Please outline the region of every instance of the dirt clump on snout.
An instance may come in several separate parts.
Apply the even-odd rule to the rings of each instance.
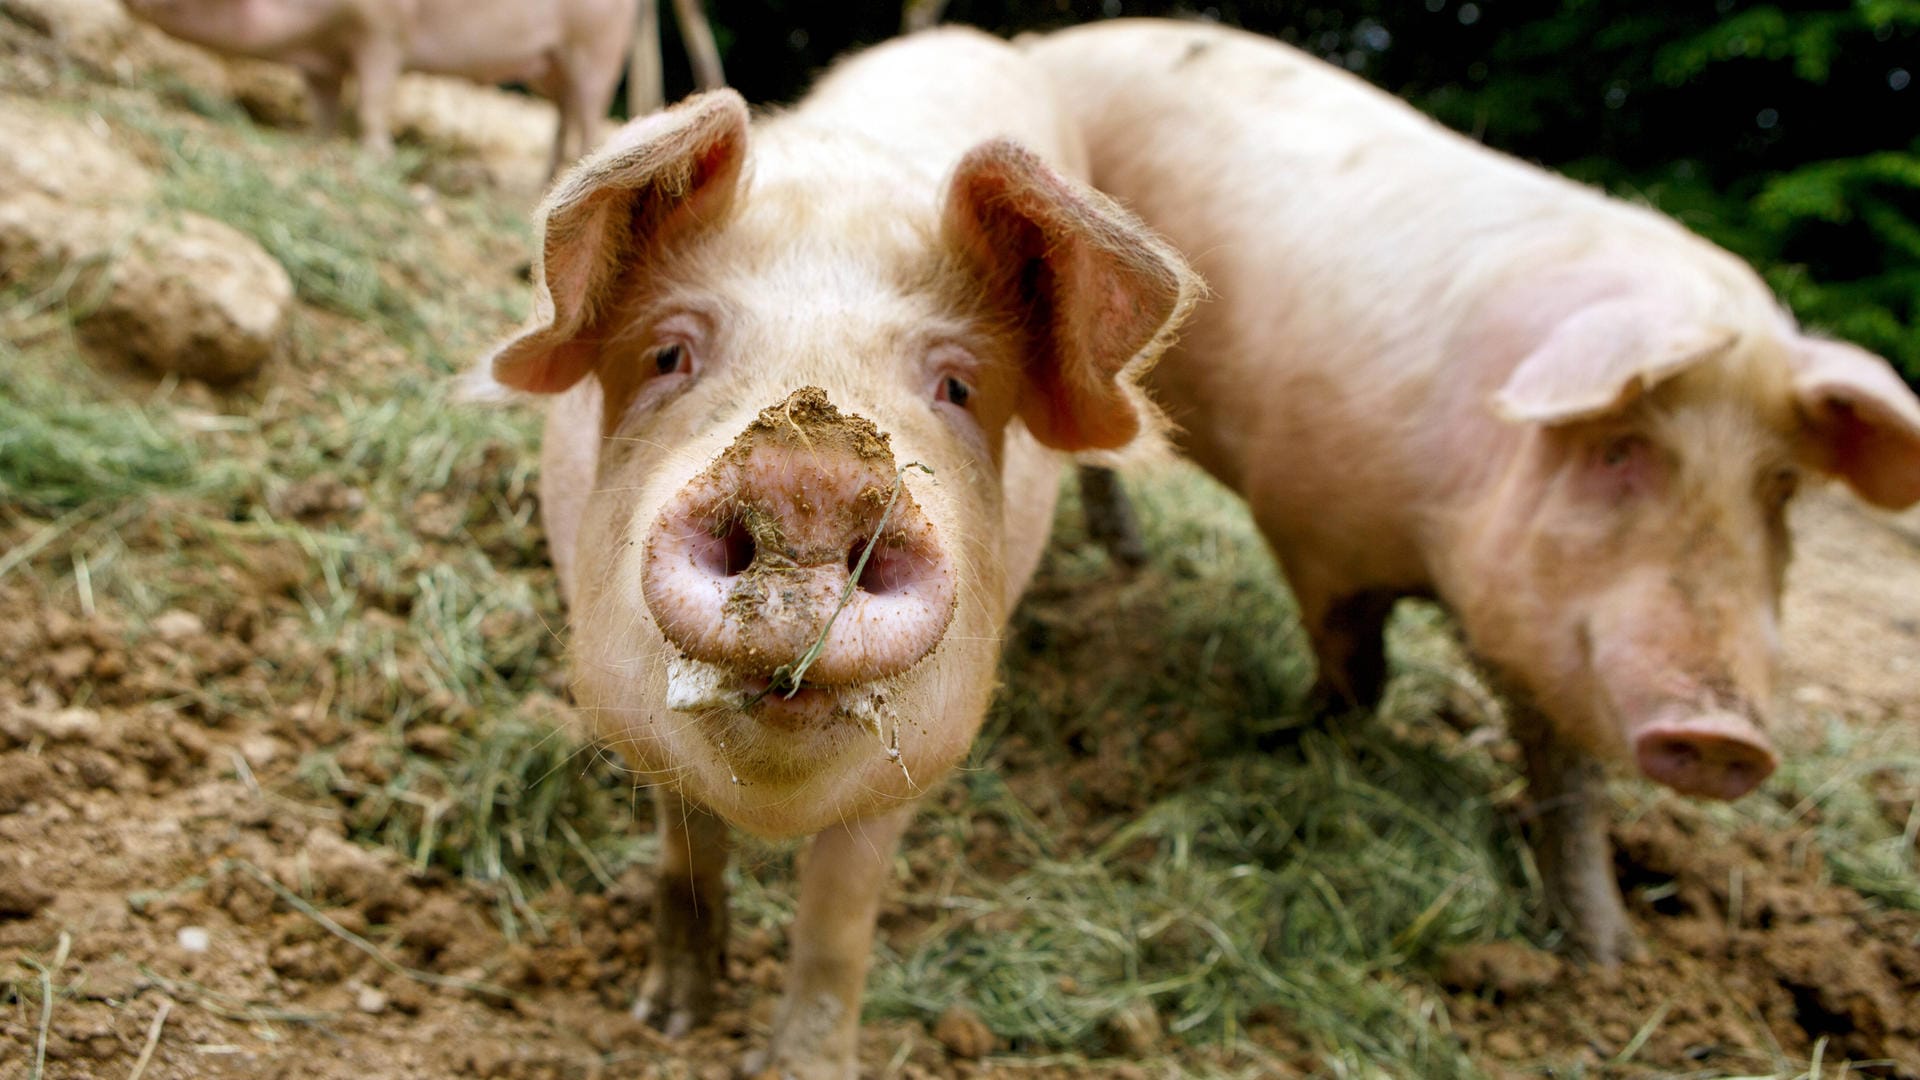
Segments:
[[[904,486],[886,435],[871,420],[836,408],[822,389],[810,386],[797,389],[781,402],[762,410],[694,483],[704,489],[694,519],[720,549],[731,580],[722,611],[730,628],[696,658],[757,675],[804,669],[821,654],[834,619],[854,600],[854,583],[879,580],[895,553],[936,550],[932,526]],[[857,679],[857,674],[829,661],[813,672],[826,683]]]
[[[793,391],[784,402],[762,410],[721,457],[721,461],[741,462],[758,447],[814,452],[822,454],[844,453],[891,473],[893,468],[889,437],[871,421],[854,413],[841,413],[820,387],[806,386]]]

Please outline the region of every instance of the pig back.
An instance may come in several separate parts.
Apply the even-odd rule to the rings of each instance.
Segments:
[[[1017,140],[1063,174],[1082,181],[1087,178],[1086,153],[1077,129],[1057,106],[1047,74],[1022,53],[1001,40],[968,28],[952,27],[918,33],[855,55],[828,72],[797,111],[812,122],[861,133],[942,177],[963,152],[1002,135]]]
[[[1587,252],[1609,232],[1662,231],[1662,220],[1480,147],[1362,81],[1275,41],[1213,25],[1122,19],[1032,39],[1025,48],[1053,80],[1055,96],[1087,144],[1092,179],[1182,249],[1212,289],[1150,380],[1189,454],[1251,500],[1269,532],[1366,529],[1381,539],[1411,534],[1424,507],[1452,484],[1451,464],[1487,449],[1452,445],[1467,428],[1486,429],[1487,402],[1506,372],[1454,351],[1475,311],[1504,284]]]

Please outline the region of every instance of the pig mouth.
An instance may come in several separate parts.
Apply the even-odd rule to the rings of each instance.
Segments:
[[[878,684],[822,685],[804,682],[797,686],[777,685],[768,675],[748,675],[680,655],[667,663],[668,685],[666,706],[673,711],[696,714],[742,716],[779,731],[793,733],[848,722],[877,733],[886,710],[886,694]]]

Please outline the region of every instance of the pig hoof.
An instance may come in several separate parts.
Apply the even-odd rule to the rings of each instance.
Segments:
[[[745,1074],[756,1078],[777,1076],[785,1080],[855,1080],[858,1074],[858,1040],[857,1011],[850,1012],[843,1000],[833,993],[789,994],[782,997],[766,1048],[749,1054],[742,1064]]]
[[[701,973],[682,971],[662,974],[656,969],[650,971],[639,997],[630,1011],[634,1018],[650,1025],[672,1039],[682,1038],[713,1015],[716,1000],[711,981]]]
[[[779,1053],[776,1048],[751,1052],[740,1063],[737,1075],[752,1080],[852,1080],[858,1075],[855,1062],[821,1058],[805,1059]]]
[[[1590,924],[1571,927],[1567,942],[1567,952],[1574,958],[1593,968],[1614,969],[1625,963],[1632,963],[1646,958],[1646,950],[1622,912],[1618,920],[1608,920],[1604,926]]]

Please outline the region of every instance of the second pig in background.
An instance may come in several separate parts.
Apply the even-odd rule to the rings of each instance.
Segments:
[[[634,30],[635,0],[253,0],[123,0],[131,13],[172,35],[220,52],[287,63],[300,71],[310,93],[317,131],[330,136],[338,125],[347,79],[351,76],[360,143],[375,154],[388,154],[392,145],[391,99],[403,70],[457,76],[484,82],[524,81],[558,107],[558,123],[549,163],[549,177],[597,143]]]
[[[1435,595],[1458,616],[1468,646],[1506,695],[1536,811],[1533,843],[1553,910],[1577,952],[1606,965],[1634,952],[1634,937],[1612,873],[1601,762],[1618,758],[1685,795],[1735,799],[1763,782],[1778,762],[1768,735],[1780,595],[1789,554],[1784,510],[1803,476],[1835,476],[1880,507],[1920,501],[1920,404],[1883,361],[1855,347],[1802,333],[1748,266],[1667,219],[1482,148],[1353,77],[1268,38],[1194,23],[1129,21],[1073,29],[1029,43],[1088,140],[1093,179],[1185,250],[1215,292],[1151,382],[1196,461],[1246,498],[1298,598],[1328,704],[1373,707],[1387,677],[1382,632],[1396,597]]]
[[[555,395],[543,446],[542,509],[567,602],[574,695],[596,734],[655,788],[661,837],[653,946],[636,1011],[678,1035],[708,1017],[724,970],[729,825],[767,837],[809,836],[784,991],[763,1064],[803,1077],[853,1076],[867,958],[896,843],[918,799],[967,753],[995,686],[1001,630],[1045,547],[1063,451],[1119,447],[1152,430],[1157,419],[1134,384],[1139,364],[1158,352],[1196,289],[1184,262],[1111,202],[1056,170],[1079,171],[1081,149],[1052,108],[1044,77],[1008,45],[978,33],[946,30],[881,46],[835,69],[796,109],[753,124],[737,94],[717,90],[630,124],[558,184],[544,205],[534,318],[487,360],[482,376],[516,390]]]

